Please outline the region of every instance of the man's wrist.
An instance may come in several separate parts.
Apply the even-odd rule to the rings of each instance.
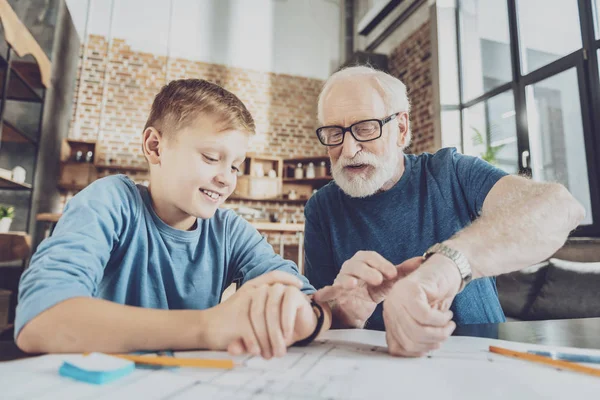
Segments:
[[[430,265],[434,266],[433,272],[437,274],[441,273],[445,282],[448,286],[450,288],[456,289],[457,294],[462,286],[463,279],[461,274],[455,263],[449,258],[437,253],[432,255],[424,262],[423,266],[414,272],[426,272],[430,269],[426,266]]]

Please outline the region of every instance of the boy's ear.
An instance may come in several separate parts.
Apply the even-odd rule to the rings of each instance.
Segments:
[[[149,127],[144,131],[143,138],[143,148],[144,154],[150,164],[160,164],[160,148],[162,140],[162,137],[159,131],[153,127]]]

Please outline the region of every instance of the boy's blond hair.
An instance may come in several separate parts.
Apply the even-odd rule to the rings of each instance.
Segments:
[[[252,116],[240,99],[232,93],[213,83],[200,79],[181,79],[172,81],[163,87],[159,93],[155,96],[148,119],[145,126],[144,131],[149,127],[153,127],[168,137],[180,129],[189,125],[199,117],[203,116],[214,117],[219,124],[220,131],[233,130],[240,130],[251,134],[255,134],[255,124]]]

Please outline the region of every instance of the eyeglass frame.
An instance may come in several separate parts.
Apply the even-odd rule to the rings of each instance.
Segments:
[[[330,147],[340,146],[344,143],[345,137],[346,132],[349,132],[352,137],[358,142],[364,143],[379,139],[383,133],[383,126],[398,116],[402,112],[397,112],[389,116],[381,119],[370,119],[358,121],[347,127],[336,125],[330,125],[324,126],[317,128],[315,132],[320,143],[325,146]],[[356,125],[367,122],[372,122],[370,121],[375,121],[379,123],[379,128],[380,132],[378,136],[370,139],[363,140],[359,139],[353,134],[352,129]],[[326,128],[340,128],[342,131],[342,139],[340,143],[332,144],[324,144],[318,132]]]

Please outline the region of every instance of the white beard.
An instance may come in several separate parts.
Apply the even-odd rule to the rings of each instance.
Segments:
[[[361,150],[356,156],[350,159],[344,158],[340,158],[332,166],[332,175],[337,185],[347,194],[351,197],[355,197],[359,198],[371,196],[381,189],[386,183],[392,179],[397,172],[400,156],[400,152],[393,148],[387,155],[379,156]],[[365,164],[371,167],[365,172],[351,176],[347,172],[344,167],[359,164]]]

